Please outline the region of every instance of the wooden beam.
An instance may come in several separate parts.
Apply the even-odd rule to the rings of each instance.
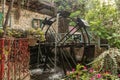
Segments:
[[[55,7],[50,5],[50,4],[43,2],[40,3],[38,0],[30,0],[29,3],[24,3],[26,4],[22,7],[25,9],[27,9],[28,6],[29,10],[35,12],[47,15],[52,16],[56,15],[54,14],[55,10]],[[6,5],[9,5],[10,1],[11,0],[6,0]],[[17,3],[15,1],[13,7],[17,7]],[[27,5],[28,4],[30,5]],[[45,12],[44,13],[44,11],[45,11]],[[46,13],[46,11],[47,11],[47,12]]]

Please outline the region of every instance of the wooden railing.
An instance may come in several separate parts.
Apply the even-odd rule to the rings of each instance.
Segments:
[[[24,80],[27,76],[28,78],[29,72],[29,63],[30,55],[28,49],[28,40],[27,38],[11,39],[0,38],[0,80]],[[27,78],[26,80],[28,80]]]

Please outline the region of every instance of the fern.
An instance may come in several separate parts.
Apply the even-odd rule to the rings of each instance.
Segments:
[[[94,68],[95,66],[96,65],[101,67],[96,69],[98,70],[96,71],[109,71],[113,74],[117,74],[118,66],[119,68],[118,62],[119,62],[118,58],[120,57],[120,50],[116,48],[110,48],[109,50],[105,51],[102,53],[101,52],[101,56],[100,54],[97,58],[93,59],[95,60],[90,63],[87,65],[92,65]]]

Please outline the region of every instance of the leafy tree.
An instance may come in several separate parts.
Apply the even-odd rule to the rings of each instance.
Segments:
[[[106,39],[108,39],[109,43],[111,46],[115,46],[119,48],[120,48],[120,42],[119,37],[120,39],[120,33],[117,32],[120,30],[119,25],[118,11],[115,6],[108,4],[107,6],[104,2],[101,6],[100,1],[96,6],[89,10],[88,11],[86,14],[86,18],[88,22],[89,22],[91,27],[91,31],[92,31],[98,36],[101,38]]]
[[[70,16],[68,17],[73,18],[74,18],[78,17],[86,19],[89,23],[91,27],[90,28],[91,30],[95,35],[100,37],[101,38],[106,39],[108,40],[110,45],[112,46],[116,46],[116,47],[120,48],[120,26],[119,21],[120,21],[119,17],[120,17],[119,15],[120,11],[120,0],[115,0],[116,2],[116,4],[112,4],[110,3],[111,1],[109,0],[108,3],[104,2],[104,0],[103,1],[102,3],[102,0],[55,0],[56,5],[58,9],[58,10],[63,11],[67,11],[71,12]],[[70,21],[70,25],[75,25],[75,22],[71,20]]]
[[[76,11],[79,12],[79,17],[83,17],[82,15],[84,15],[85,12],[85,5],[87,3],[88,0],[55,0],[56,5],[58,8],[59,11],[63,10],[62,11],[68,11],[71,12],[72,16],[74,15],[72,13],[74,13],[75,12],[76,13]],[[75,15],[75,13],[74,16],[78,16],[78,14]],[[80,16],[81,15],[81,16]]]

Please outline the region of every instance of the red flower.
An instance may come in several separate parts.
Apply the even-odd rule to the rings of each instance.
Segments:
[[[120,74],[118,74],[119,79],[120,78]]]
[[[76,70],[73,68],[72,71],[73,72]]]
[[[83,70],[87,70],[87,67],[84,66]]]
[[[101,74],[96,74],[96,76],[98,79],[102,77]]]
[[[95,70],[91,68],[89,71],[91,73]]]

